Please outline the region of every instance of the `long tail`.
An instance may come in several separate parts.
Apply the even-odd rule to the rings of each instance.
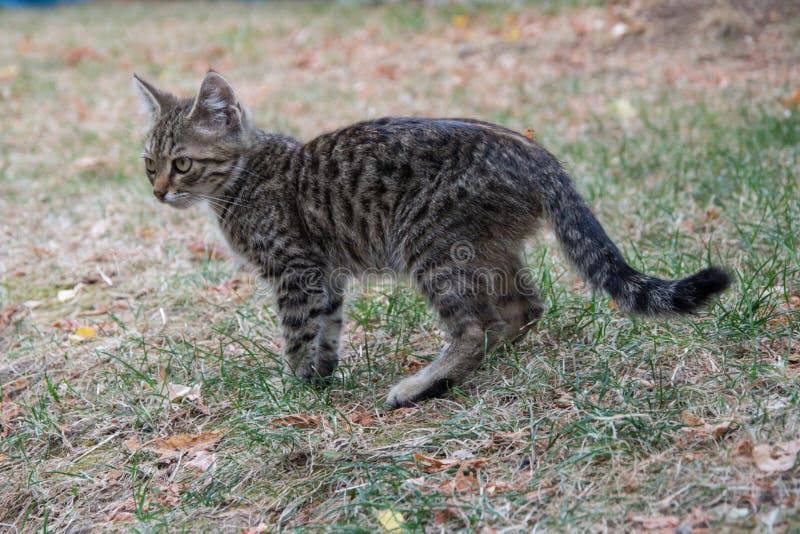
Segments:
[[[692,313],[702,306],[714,295],[727,289],[730,284],[730,277],[724,270],[712,266],[684,279],[671,281],[655,278],[639,272],[630,267],[574,187],[569,177],[554,159],[551,164],[539,169],[537,183],[544,200],[544,207],[566,256],[586,281],[596,288],[601,288],[611,296],[621,310],[648,316],[684,314]]]

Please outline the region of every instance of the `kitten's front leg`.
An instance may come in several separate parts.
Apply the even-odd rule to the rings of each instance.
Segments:
[[[321,332],[321,315],[318,311],[326,308],[327,299],[324,287],[322,270],[314,268],[294,268],[290,266],[280,276],[277,288],[277,297],[278,311],[285,344],[284,353],[285,363],[292,372],[303,379],[310,380],[316,375],[316,341]]]
[[[343,322],[343,296],[329,285],[326,289],[327,298],[325,308],[319,311],[320,319],[320,328],[318,338],[316,342],[316,354],[314,360],[314,366],[316,375],[323,377],[331,375],[338,365],[340,339]],[[317,310],[312,310],[313,314]]]

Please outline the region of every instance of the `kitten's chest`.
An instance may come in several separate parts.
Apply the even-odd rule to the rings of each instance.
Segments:
[[[225,243],[235,259],[241,264],[254,267],[266,278],[274,278],[281,275],[288,261],[293,257],[300,255],[310,247],[310,243],[299,238],[295,230],[297,226],[290,213],[272,205],[262,205],[258,209],[242,210],[232,213],[228,213],[226,217],[215,217],[216,224],[221,240]]]
[[[243,237],[242,232],[238,232],[228,224],[221,220],[219,216],[214,210],[209,207],[208,210],[211,215],[217,239],[223,243],[230,254],[234,262],[239,266],[253,266],[258,263],[246,241]]]

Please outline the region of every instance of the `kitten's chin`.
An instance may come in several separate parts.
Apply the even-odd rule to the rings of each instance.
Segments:
[[[171,194],[173,193],[167,193],[166,197],[164,198],[163,202],[173,208],[178,209],[185,209],[196,203],[197,199],[192,196],[185,193]]]

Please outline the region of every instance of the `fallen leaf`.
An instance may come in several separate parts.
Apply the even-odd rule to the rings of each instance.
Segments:
[[[8,402],[7,400],[0,403],[0,438],[4,438],[11,433],[11,422],[23,413],[23,409],[19,404]]]
[[[524,136],[530,140],[533,141],[535,137],[535,132],[532,128],[527,128],[524,132]]]
[[[424,359],[409,353],[404,352],[400,354],[402,369],[405,374],[414,374],[422,368],[430,364],[430,361]]]
[[[480,488],[478,480],[473,471],[460,469],[453,478],[445,480],[437,488],[439,492],[446,495],[450,495],[468,493],[477,493]]]
[[[271,422],[272,425],[277,426],[288,426],[298,428],[309,428],[318,426],[320,423],[320,417],[306,414],[301,414],[292,414],[277,418],[274,418]]]
[[[773,445],[767,444],[760,444],[753,447],[752,454],[753,459],[757,468],[766,472],[781,472],[790,470],[794,465],[798,452],[800,452],[800,439],[788,442],[778,443]]]
[[[628,521],[645,530],[664,530],[677,528],[680,524],[680,518],[676,516],[655,516],[633,515],[628,515],[627,518]]]
[[[437,486],[437,490],[442,494],[451,495],[461,493],[474,493],[480,490],[480,485],[476,476],[476,469],[489,462],[489,458],[482,457],[465,459],[452,458],[440,459],[435,458],[416,453],[412,457],[422,465],[423,472],[431,473],[440,472],[455,467],[458,469],[455,476],[444,481]],[[493,491],[497,490],[499,486],[495,485]]]
[[[185,450],[207,450],[213,447],[222,435],[222,432],[206,432],[199,434],[195,434],[181,433],[172,435],[165,439],[158,438],[154,440],[157,446],[164,449]]]
[[[71,342],[76,344],[85,342],[96,337],[96,331],[94,327],[88,326],[79,326],[76,330],[74,334],[70,335],[69,338]]]
[[[751,457],[753,452],[753,446],[749,439],[745,438],[742,438],[734,445],[732,453],[733,456]]]
[[[10,325],[14,317],[22,308],[18,305],[14,304],[5,307],[0,313],[0,328],[4,328]]]
[[[187,466],[196,468],[204,472],[209,471],[213,472],[216,467],[217,455],[204,450],[198,450],[195,454],[192,460],[186,463]]]
[[[192,386],[191,387],[179,384],[168,383],[167,386],[167,395],[170,402],[179,402],[184,399],[191,401],[197,400],[201,397],[200,388],[201,387],[199,383]]]
[[[84,287],[84,283],[79,283],[71,289],[62,290],[58,291],[57,296],[57,300],[62,303],[73,299],[80,291]]]
[[[90,326],[79,326],[76,330],[74,335],[82,339],[91,339],[97,336],[96,329]]]
[[[185,454],[190,454],[193,458],[200,451],[207,451],[212,449],[219,440],[223,433],[221,430],[216,432],[206,432],[199,434],[195,434],[181,433],[170,436],[165,439],[157,438],[151,441],[141,445],[140,449],[145,451],[152,452],[159,455],[162,460],[175,458],[179,458]]]
[[[348,414],[347,417],[348,421],[352,423],[367,427],[373,425],[373,417],[365,408],[361,407],[358,411]]]
[[[687,426],[680,429],[685,434],[701,438],[706,438],[719,439],[739,427],[735,422],[730,420],[721,422],[716,424],[711,424],[707,423],[702,419],[687,411],[682,411],[681,415],[684,422]]]
[[[460,464],[460,460],[456,459],[438,459],[417,453],[412,456],[418,462],[422,464],[423,470],[428,473],[432,473],[444,470]]]
[[[377,518],[379,523],[385,532],[392,533],[398,533],[405,532],[404,524],[405,520],[401,513],[390,509],[384,509],[376,512]]]

